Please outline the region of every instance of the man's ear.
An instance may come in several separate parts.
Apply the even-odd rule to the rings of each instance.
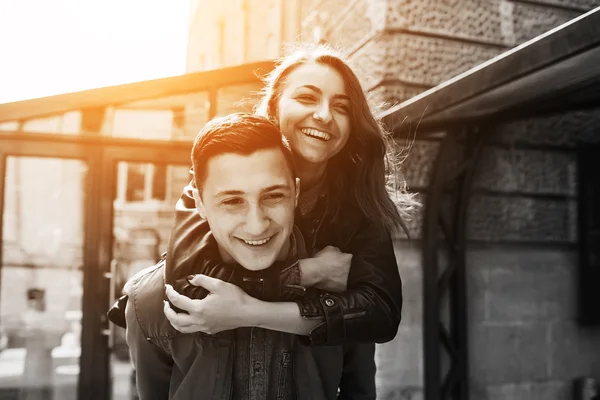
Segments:
[[[295,195],[295,207],[298,207],[299,198],[300,190],[300,178],[296,178],[295,183],[296,192]]]
[[[201,218],[206,219],[206,217],[205,208],[200,195],[198,188],[194,188],[193,187],[192,192],[195,202],[196,208]]]

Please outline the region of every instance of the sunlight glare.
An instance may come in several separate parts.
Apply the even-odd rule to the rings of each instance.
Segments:
[[[189,0],[0,0],[0,103],[118,84],[178,75],[185,72],[189,11]]]

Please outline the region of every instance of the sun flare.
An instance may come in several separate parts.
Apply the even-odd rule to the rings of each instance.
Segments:
[[[189,11],[189,0],[21,0],[0,0],[0,53],[2,60],[0,67],[0,103],[15,101],[99,87],[181,74],[185,72]]]

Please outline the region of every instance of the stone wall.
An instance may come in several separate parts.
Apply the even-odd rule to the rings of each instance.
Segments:
[[[379,400],[413,400],[422,399],[423,387],[423,368],[422,289],[422,279],[421,254],[419,245],[403,242],[397,242],[395,246],[396,256],[402,279],[404,300],[401,323],[396,337],[392,342],[376,345],[376,360],[377,368],[376,381]]]
[[[492,246],[473,249],[468,253],[470,385],[472,399],[513,399],[518,400],[571,399],[572,380],[582,376],[600,377],[600,333],[598,329],[584,328],[576,324],[576,281],[577,255],[574,250],[560,248],[525,246]]]
[[[484,147],[469,208],[468,225],[469,250],[467,255],[468,325],[471,398],[477,400],[514,399],[570,399],[572,380],[582,376],[600,377],[600,329],[581,327],[576,323],[577,269],[577,172],[576,143],[600,143],[600,112],[592,110],[506,123],[489,132],[488,145]],[[414,399],[422,397],[422,337],[422,276],[418,243],[421,236],[420,214],[410,224],[413,243],[401,242],[397,243],[397,258],[402,276],[405,296],[404,318],[398,336],[392,343],[379,346],[378,356],[380,396],[386,399]],[[425,200],[433,162],[438,153],[439,142],[433,140],[418,140],[413,145],[403,167],[410,186]]]
[[[500,127],[494,138],[495,145],[488,147],[476,186],[497,194],[499,202],[479,201],[480,209],[500,218],[489,222],[485,241],[499,244],[485,247],[473,247],[468,259],[471,306],[469,313],[471,388],[474,399],[570,399],[572,379],[584,376],[600,377],[600,329],[579,326],[576,321],[577,307],[577,160],[574,146],[579,143],[600,143],[600,117],[597,110],[513,122]],[[473,206],[470,217],[475,222],[478,209]],[[469,226],[472,235],[474,225],[472,221]]]
[[[516,45],[522,43],[566,22],[599,4],[599,1],[554,1],[524,2],[503,0],[423,1],[401,0],[356,0],[348,2],[339,0],[325,0],[315,6],[310,17],[303,26],[303,37],[310,38],[312,32],[318,28],[324,41],[342,49],[350,55],[365,83],[366,88],[373,91],[380,101],[392,105],[403,101],[474,66],[486,61]]]

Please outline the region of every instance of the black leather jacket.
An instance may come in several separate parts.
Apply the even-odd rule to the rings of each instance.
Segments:
[[[337,247],[343,252],[353,254],[346,292],[340,293],[331,293],[308,288],[307,295],[296,298],[302,316],[306,318],[320,318],[325,321],[313,330],[308,337],[308,344],[335,345],[357,343],[389,342],[395,337],[401,319],[402,297],[402,285],[390,235],[381,231],[366,219],[359,210],[339,194],[330,193],[320,198],[309,219],[297,215],[296,219],[309,248],[321,249],[329,245]],[[170,238],[167,253],[167,266],[164,279],[181,293],[193,298],[198,298],[187,284],[185,277],[194,273],[195,265],[205,260],[199,251],[198,238],[203,237],[209,226],[198,216],[191,191],[193,186],[188,185],[177,204],[175,223]],[[216,263],[210,275],[231,282],[236,283],[235,271]],[[324,220],[326,207],[339,207],[338,221]],[[300,270],[296,265],[296,271],[286,278],[287,287],[296,284],[300,289]]]

